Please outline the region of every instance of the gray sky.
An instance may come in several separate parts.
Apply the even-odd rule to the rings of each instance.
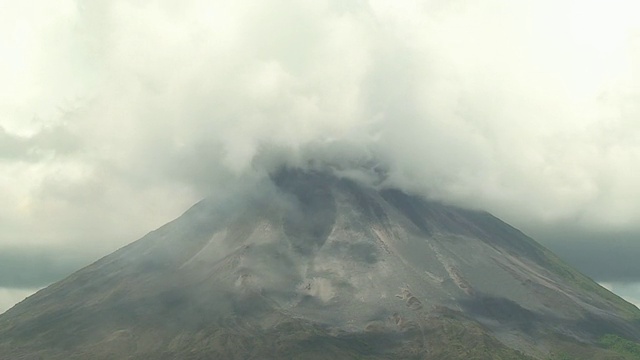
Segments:
[[[229,185],[254,177],[277,163],[303,164],[312,159],[349,165],[380,161],[389,170],[389,184],[461,205],[485,209],[538,239],[584,271],[630,299],[640,298],[640,272],[635,254],[640,255],[640,20],[640,3],[631,0],[477,1],[451,0],[290,0],[250,1],[0,0],[0,311],[31,292],[108,253],[176,217],[203,196],[222,194]]]

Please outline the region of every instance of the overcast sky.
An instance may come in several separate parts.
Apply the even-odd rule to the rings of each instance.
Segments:
[[[480,0],[290,0],[248,1],[174,0],[0,0],[0,299],[0,312],[35,291],[175,218],[202,197],[224,193],[230,185],[255,176],[277,163],[300,164],[312,159],[345,164],[381,163],[388,169],[390,185],[459,205],[484,209],[528,233],[591,276],[633,301],[640,298],[640,100],[640,3],[632,0]]]

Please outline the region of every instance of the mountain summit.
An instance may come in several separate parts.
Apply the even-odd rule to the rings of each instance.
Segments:
[[[625,359],[598,344],[604,335],[640,342],[640,311],[562,262],[552,253],[516,229],[485,212],[467,210],[427,200],[393,189],[381,190],[324,172],[285,169],[274,175],[268,189],[238,201],[203,200],[174,221],[31,296],[0,316],[0,359],[500,359],[548,359],[563,353],[582,359]]]

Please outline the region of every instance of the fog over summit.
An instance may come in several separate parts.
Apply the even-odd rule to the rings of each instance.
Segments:
[[[383,185],[465,207],[487,210],[552,244],[563,244],[567,256],[578,248],[583,256],[573,258],[587,269],[602,251],[602,241],[616,245],[605,249],[626,254],[640,252],[636,239],[640,222],[639,180],[640,144],[639,44],[638,5],[631,1],[463,1],[263,1],[134,1],[30,0],[4,6],[0,19],[0,53],[5,63],[0,69],[0,173],[0,250],[25,264],[47,253],[55,264],[27,277],[24,287],[34,289],[52,282],[48,274],[68,272],[157,228],[203,197],[222,198],[233,188],[250,187],[280,165],[311,167],[332,163],[341,174],[378,181],[384,172]],[[640,279],[631,262],[612,264],[620,268],[611,279]],[[0,286],[14,287],[18,275]],[[604,234],[585,241],[581,234]],[[12,273],[29,273],[28,269],[11,269]]]

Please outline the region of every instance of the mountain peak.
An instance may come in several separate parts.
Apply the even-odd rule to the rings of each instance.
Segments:
[[[572,269],[523,233],[485,212],[471,211],[409,195],[397,189],[384,189],[328,171],[283,168],[271,176],[273,186],[268,196],[249,196],[246,200],[220,204],[212,199],[202,201],[176,220],[23,301],[0,317],[0,352],[13,359],[40,354],[50,359],[127,357],[142,358],[195,358],[350,358],[434,358],[461,355],[442,347],[441,341],[460,342],[465,352],[486,351],[496,358],[546,358],[550,350],[579,348],[606,355],[607,351],[595,347],[598,338],[609,333],[635,340],[640,339],[639,310]],[[457,334],[455,329],[466,329],[464,334]]]

